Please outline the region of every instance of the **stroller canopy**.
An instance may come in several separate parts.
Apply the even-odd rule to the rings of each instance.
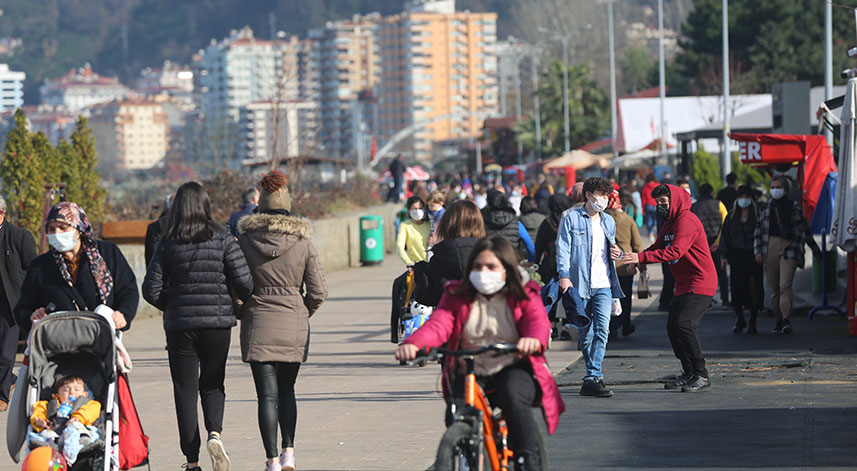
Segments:
[[[30,340],[29,363],[29,382],[43,392],[46,387],[52,387],[55,381],[61,377],[70,375],[79,376],[89,383],[90,389],[98,396],[104,393],[105,386],[116,381],[116,359],[115,334],[110,322],[98,314],[90,312],[67,311],[52,314],[40,321],[33,329]]]

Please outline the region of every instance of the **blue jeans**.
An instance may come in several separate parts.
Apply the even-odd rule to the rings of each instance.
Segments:
[[[656,232],[658,220],[657,219],[658,214],[655,206],[647,205],[645,208],[645,225],[649,234]]]
[[[611,314],[612,295],[610,287],[592,290],[590,298],[584,299],[586,312],[593,321],[585,328],[577,328],[581,344],[581,349],[586,366],[586,374],[583,381],[594,381],[602,378],[602,363],[605,353],[608,339],[610,318]]]

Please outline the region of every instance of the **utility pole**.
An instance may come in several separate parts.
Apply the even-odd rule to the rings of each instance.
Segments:
[[[608,0],[607,9],[608,7],[608,23],[609,45],[610,90],[611,94],[611,100],[610,104],[611,110],[611,147],[614,160],[618,154],[616,147],[617,131],[617,104],[615,60],[614,37],[613,10],[613,0]]]
[[[661,157],[665,155],[666,146],[665,123],[665,69],[664,46],[663,10],[663,0],[658,0],[658,16],[659,38],[659,79],[660,113],[660,144],[659,148]]]
[[[824,85],[825,101],[832,99],[833,77],[832,41],[832,4],[830,0],[825,0],[825,66]],[[824,135],[831,148],[833,144],[833,136],[831,131],[825,127],[824,130]]]
[[[722,0],[723,17],[722,21],[723,61],[723,114],[724,112],[721,157],[721,169],[722,179],[725,181],[726,176],[731,172],[731,160],[729,150],[729,139],[731,110],[730,101],[729,49],[728,30],[728,0]]]
[[[521,88],[521,71],[520,69],[521,55],[516,53],[515,56],[515,62],[516,66],[515,71],[516,97],[516,123],[520,123],[522,118]],[[517,145],[517,160],[518,164],[523,163],[523,144],[519,141]]]
[[[569,119],[568,96],[568,55],[567,51],[568,47],[568,41],[566,37],[561,37],[563,53],[563,102],[564,124],[564,152],[566,153],[570,152],[570,126]]]
[[[533,91],[536,143],[536,156],[537,160],[541,160],[542,154],[542,144],[540,112],[540,100],[538,92],[538,82],[537,63],[538,61],[537,48],[531,46],[531,71],[533,86]]]

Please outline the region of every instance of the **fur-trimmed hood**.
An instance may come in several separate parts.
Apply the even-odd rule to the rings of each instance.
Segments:
[[[294,244],[303,239],[311,240],[313,229],[309,220],[291,216],[263,213],[245,216],[239,220],[238,227],[242,237],[248,239],[250,246],[268,257],[275,258],[291,248]]]

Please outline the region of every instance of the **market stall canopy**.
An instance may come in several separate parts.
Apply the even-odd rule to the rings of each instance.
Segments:
[[[500,165],[495,163],[493,164],[489,164],[484,167],[484,171],[489,173],[492,172],[502,172],[504,168]]]
[[[839,162],[841,167],[835,197],[832,234],[834,239],[833,243],[848,252],[857,252],[857,167],[854,160],[857,149],[857,129],[855,129],[855,118],[857,118],[857,81],[850,79],[847,85],[840,121],[840,147]]]
[[[610,161],[606,157],[600,156],[578,149],[576,149],[548,162],[544,166],[545,169],[557,169],[572,168],[576,170],[583,170],[594,166],[598,166],[603,169],[610,166]]]
[[[730,138],[739,142],[739,156],[742,163],[757,166],[775,166],[783,164],[797,164],[801,165],[799,179],[801,183],[803,209],[807,219],[811,220],[823,185],[828,174],[832,172],[837,172],[837,167],[832,155],[831,148],[823,136],[812,135],[759,134],[729,133]]]
[[[422,166],[415,166],[407,167],[403,175],[405,181],[426,181],[430,179],[430,174],[421,167]],[[392,180],[392,173],[388,170],[383,173],[379,179],[381,181]]]

